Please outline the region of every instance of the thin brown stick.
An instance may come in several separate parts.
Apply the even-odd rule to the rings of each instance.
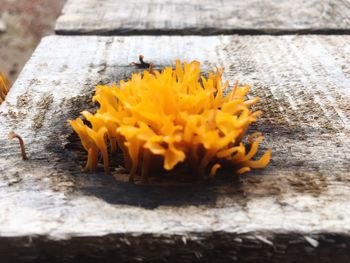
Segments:
[[[24,160],[28,160],[28,158],[25,151],[24,141],[23,141],[22,137],[17,134],[13,131],[11,131],[10,133],[9,131],[8,138],[11,140],[15,138],[17,138],[19,141],[20,146],[21,150],[22,158]]]
[[[151,63],[144,62],[144,57],[143,55],[139,55],[139,59],[140,63],[133,62],[130,64],[138,68],[144,69],[148,69],[152,67],[153,69],[153,64]]]

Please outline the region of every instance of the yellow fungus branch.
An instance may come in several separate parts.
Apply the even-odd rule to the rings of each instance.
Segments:
[[[0,104],[4,101],[6,96],[9,91],[10,87],[10,82],[6,79],[5,75],[0,72]]]

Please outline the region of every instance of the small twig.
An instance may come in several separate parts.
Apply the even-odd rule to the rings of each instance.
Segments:
[[[11,131],[10,133],[9,131],[8,138],[11,140],[15,138],[17,138],[19,141],[20,146],[21,150],[22,158],[24,160],[28,160],[28,158],[25,151],[24,141],[23,141],[22,137],[17,134],[13,131]]]
[[[144,62],[144,57],[143,55],[139,55],[139,59],[140,63],[133,62],[130,64],[138,68],[145,69],[149,69],[151,73],[152,71],[153,73],[153,69],[154,65],[151,63]]]

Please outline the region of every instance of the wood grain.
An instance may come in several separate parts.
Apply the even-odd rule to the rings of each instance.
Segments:
[[[230,0],[213,1],[209,0],[133,0],[129,1],[113,0],[68,0],[63,11],[56,24],[56,33],[61,34],[114,35],[153,34],[204,35],[231,34],[235,33],[246,34],[325,33],[329,34],[350,33],[350,2],[346,0],[310,0],[306,1],[302,0],[248,0],[244,1]]]
[[[219,257],[221,262],[239,260],[242,253],[248,255],[242,262],[273,260],[295,261],[303,257],[312,262],[329,262],[330,257],[338,262],[349,262],[350,228],[350,107],[350,36],[269,36],[167,37],[74,37],[52,36],[44,38],[14,85],[0,109],[0,244],[0,259],[17,258],[25,263],[39,254],[44,258],[57,258],[57,262],[79,258],[79,254],[92,258],[120,254],[122,259],[190,262],[194,260],[210,261]],[[265,113],[256,125],[265,135],[264,148],[273,147],[272,161],[269,167],[237,178],[221,179],[210,184],[159,186],[135,185],[119,182],[101,173],[87,174],[80,172],[80,156],[72,142],[72,131],[66,120],[78,116],[80,111],[92,107],[90,100],[96,84],[116,82],[129,77],[136,69],[129,65],[141,54],[158,67],[172,64],[176,58],[201,61],[204,72],[215,66],[224,66],[224,77],[232,83],[236,80],[252,85],[251,96],[259,95],[262,99],[259,107]],[[18,143],[6,139],[9,130],[14,130],[24,138],[30,160],[21,161]],[[62,247],[66,253],[56,254]],[[184,252],[178,257],[179,250]]]

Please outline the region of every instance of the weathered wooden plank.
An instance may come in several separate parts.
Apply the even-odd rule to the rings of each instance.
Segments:
[[[52,36],[43,39],[0,108],[0,240],[0,259],[16,258],[23,261],[53,256],[58,261],[77,259],[81,254],[89,258],[106,259],[119,255],[120,259],[191,262],[197,258],[208,261],[219,258],[223,262],[239,258],[244,262],[251,260],[282,260],[294,262],[302,257],[318,263],[321,257],[335,259],[339,262],[349,262],[350,220],[350,107],[350,36],[295,36],[147,37],[71,37]],[[251,96],[259,95],[262,99],[259,107],[265,112],[258,124],[266,139],[264,147],[273,147],[272,161],[269,167],[243,176],[238,180],[218,181],[208,185],[201,184],[176,186],[142,186],[118,182],[102,173],[88,174],[81,173],[77,153],[68,141],[73,132],[65,121],[76,116],[88,106],[95,84],[115,82],[128,77],[135,70],[129,63],[136,60],[139,53],[159,67],[169,65],[176,59],[202,61],[204,71],[217,65],[225,67],[225,78],[232,83],[237,79],[253,85]],[[6,139],[9,130],[17,131],[25,140],[30,160],[22,162],[17,143]],[[62,248],[66,253],[57,255],[57,251]],[[183,251],[180,257],[174,256]]]
[[[234,33],[257,34],[310,33],[350,33],[350,3],[346,0],[311,0],[307,1],[299,0],[292,1],[284,0],[248,0],[244,1],[228,0],[215,1],[207,0],[182,0],[178,1],[168,0],[133,0],[129,1],[113,0],[68,0],[63,11],[56,24],[56,33],[63,34],[117,35],[124,34],[160,34],[215,35],[225,33],[230,34]]]

